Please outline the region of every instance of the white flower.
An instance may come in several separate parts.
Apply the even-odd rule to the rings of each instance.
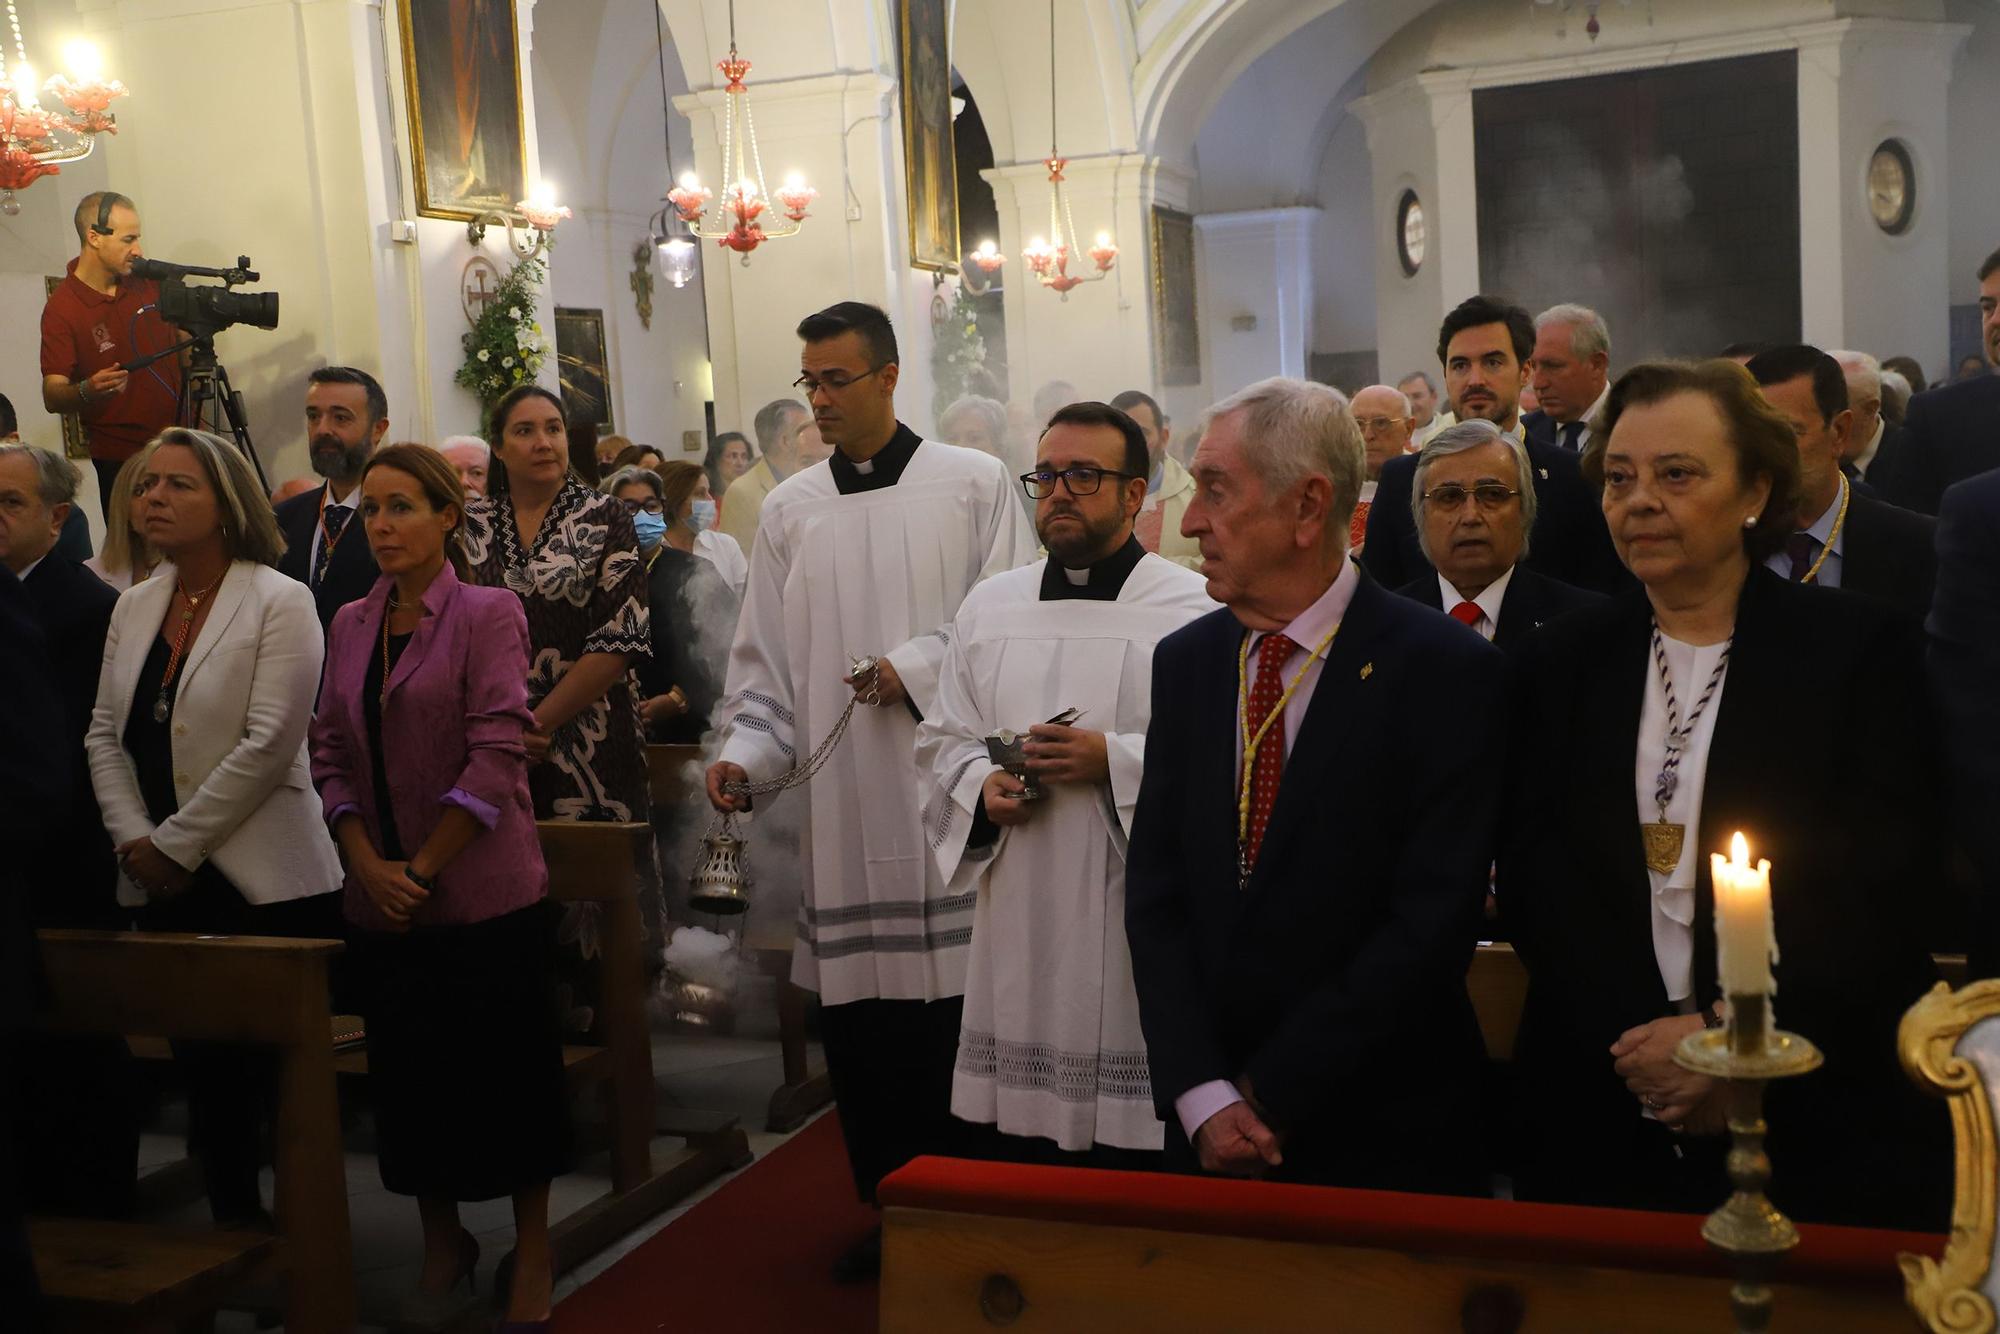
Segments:
[[[510,307],[508,314],[510,319],[519,320],[522,316],[522,311],[518,306]]]
[[[512,368],[515,363],[515,358],[511,356],[502,357],[502,368]]]
[[[480,349],[477,354],[478,360],[485,362],[490,359],[490,354],[488,350],[484,349]]]

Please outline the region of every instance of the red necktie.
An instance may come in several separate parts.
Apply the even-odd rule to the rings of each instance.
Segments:
[[[1255,865],[1274,805],[1285,762],[1285,719],[1273,716],[1285,691],[1282,668],[1298,645],[1282,634],[1269,634],[1258,644],[1257,670],[1245,716],[1251,737],[1268,718],[1270,725],[1257,749],[1251,779],[1246,854],[1248,867]]]
[[[1461,601],[1451,609],[1449,615],[1469,627],[1475,627],[1484,612],[1474,601]]]

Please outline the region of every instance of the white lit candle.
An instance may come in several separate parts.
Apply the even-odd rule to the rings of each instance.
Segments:
[[[1750,865],[1747,841],[1740,831],[1732,838],[1730,859],[1712,853],[1711,863],[1714,891],[1719,980],[1725,996],[1772,995],[1776,989],[1770,965],[1776,956],[1769,883],[1770,863],[1766,859]]]

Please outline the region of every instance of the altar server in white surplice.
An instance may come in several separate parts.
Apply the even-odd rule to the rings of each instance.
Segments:
[[[1144,434],[1131,418],[1104,403],[1078,403],[1058,410],[1042,438],[1028,488],[1047,560],[988,579],[967,597],[954,624],[936,701],[918,732],[919,763],[930,784],[923,815],[931,849],[951,894],[978,894],[951,1107],[967,1123],[966,1153],[1005,1160],[1132,1168],[1155,1168],[1164,1130],[1155,1112],[1124,927],[1124,857],[1150,718],[1153,649],[1160,639],[1216,608],[1197,573],[1145,551],[1133,534],[1149,472]],[[1003,731],[1028,734],[1026,769],[1043,795],[1023,800],[1024,781],[990,761],[985,737]],[[1075,709],[1074,727],[1049,723]]]
[[[874,306],[843,302],[802,321],[802,389],[833,456],[787,477],[764,500],[744,602],[727,674],[721,757],[708,774],[709,797],[719,807],[740,807],[722,784],[775,779],[812,752],[857,694],[862,702],[831,759],[802,793],[765,800],[806,800],[810,806],[802,852],[803,898],[793,980],[821,994],[825,1053],[858,1190],[870,1201],[878,1178],[910,1157],[950,1147],[949,1089],[974,896],[947,893],[924,840],[914,738],[918,720],[932,710],[951,620],[976,582],[1032,559],[1033,537],[996,458],[920,438],[895,418],[896,344],[889,320]],[[879,656],[876,673],[848,681],[852,657]],[[862,1251],[851,1274],[862,1277],[870,1257]]]

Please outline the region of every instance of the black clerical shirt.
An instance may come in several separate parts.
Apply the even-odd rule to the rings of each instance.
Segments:
[[[828,461],[838,493],[848,495],[889,487],[896,484],[922,441],[917,434],[898,421],[896,431],[887,444],[870,460],[857,464],[837,448]]]
[[[1088,578],[1082,583],[1076,583],[1068,576],[1079,572],[1070,570],[1052,556],[1046,562],[1039,598],[1043,601],[1076,599],[1113,601],[1117,599],[1127,578],[1146,553],[1136,536],[1128,536],[1127,542],[1110,556],[1085,569]]]

